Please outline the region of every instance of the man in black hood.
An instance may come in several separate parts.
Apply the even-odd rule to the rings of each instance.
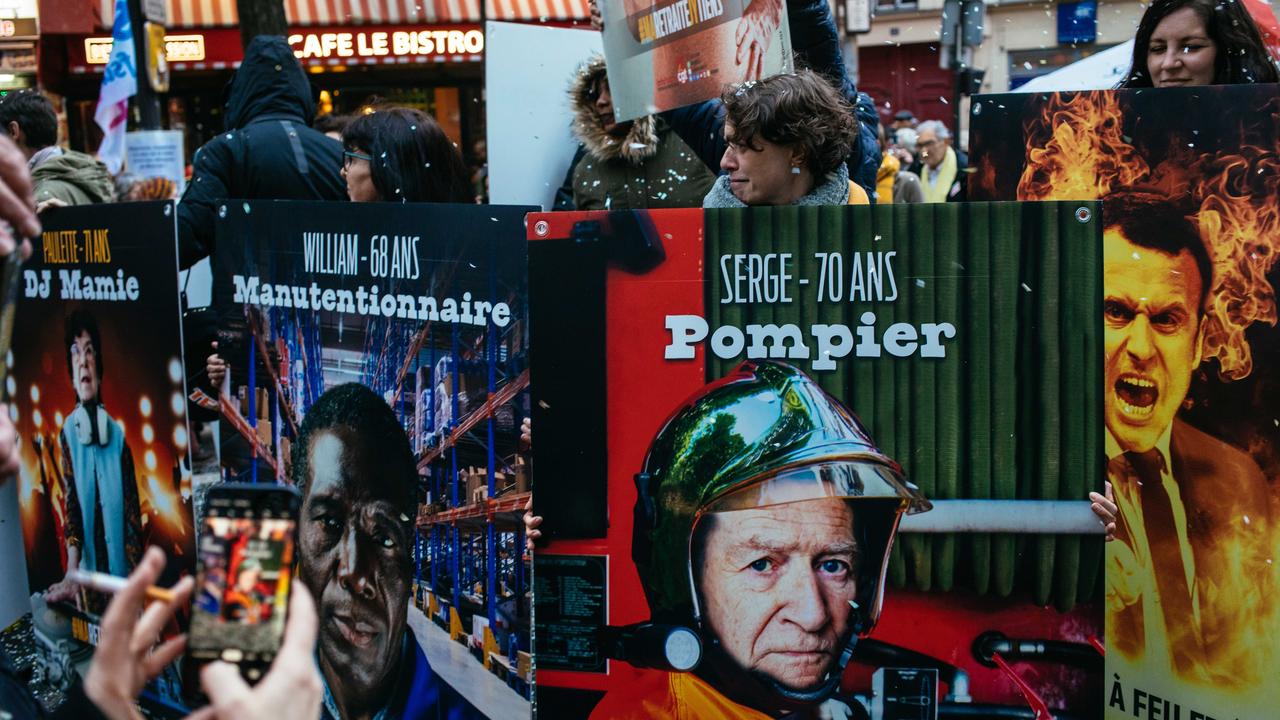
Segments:
[[[205,144],[196,153],[192,177],[179,205],[180,264],[184,268],[213,253],[215,220],[218,204],[229,199],[346,200],[345,185],[341,177],[342,144],[310,128],[316,110],[309,81],[284,37],[263,35],[253,38],[231,83],[225,111],[226,131]]]

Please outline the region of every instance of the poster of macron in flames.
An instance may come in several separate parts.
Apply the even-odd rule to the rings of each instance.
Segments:
[[[1276,478],[1280,476],[1280,421],[1276,420],[1280,334],[1276,330],[1277,252],[1280,248],[1280,96],[1268,84],[987,96],[973,99],[972,156],[982,158],[970,182],[971,197],[990,199],[1103,199],[1103,267],[1105,456],[1097,458],[1113,488],[1119,512],[1115,540],[1106,546],[1106,717],[1265,718],[1276,716],[1280,607],[1276,594],[1278,538],[1274,514]]]

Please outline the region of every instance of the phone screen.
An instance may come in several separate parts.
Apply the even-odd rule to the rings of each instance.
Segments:
[[[211,491],[206,517],[201,527],[198,554],[199,568],[189,635],[189,656],[198,661],[222,660],[240,665],[247,678],[254,681],[279,650],[286,620],[297,521],[286,512],[251,497],[218,496]]]

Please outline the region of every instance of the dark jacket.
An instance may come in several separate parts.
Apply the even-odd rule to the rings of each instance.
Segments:
[[[340,174],[342,165],[342,144],[308,127],[315,112],[309,81],[285,39],[279,36],[258,36],[252,40],[232,81],[225,113],[226,131],[205,144],[196,153],[192,175],[179,206],[179,242],[181,267],[187,267],[212,253],[217,206],[226,199],[346,200],[345,184]]]
[[[879,119],[872,99],[866,94],[857,91],[846,70],[834,19],[826,0],[787,0],[787,13],[793,49],[797,57],[797,64],[807,67],[831,80],[853,106],[860,124],[860,134],[853,153],[846,160],[851,179],[865,190],[869,196],[874,196],[877,171],[880,163],[878,140]],[[726,146],[723,135],[724,115],[722,103],[717,99],[669,111],[661,115],[712,170],[718,172]]]
[[[581,145],[558,197],[569,196],[568,204],[558,198],[556,209],[609,210],[699,207],[716,177],[678,135],[656,116],[646,116],[631,122],[625,137],[614,137],[605,131],[595,112],[591,91],[606,74],[604,58],[597,56],[588,61],[575,75],[569,90],[569,101],[574,116],[572,132]]]
[[[58,199],[69,205],[80,205],[112,202],[114,193],[114,183],[105,165],[92,156],[76,151],[64,150],[59,154],[49,157],[34,168],[31,175],[37,203],[50,199]]]

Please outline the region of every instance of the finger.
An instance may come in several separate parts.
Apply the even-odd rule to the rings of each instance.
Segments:
[[[0,192],[0,216],[10,220],[20,233],[28,237],[37,236],[41,230],[34,212],[34,194],[26,159],[13,141],[6,136],[0,147]]]
[[[249,709],[252,698],[252,690],[241,677],[236,667],[225,662],[215,661],[204,667],[200,672],[201,686],[219,717],[237,717],[244,714],[240,711]]]
[[[186,716],[185,720],[216,720],[216,713],[214,707],[211,705],[207,705]]]
[[[532,541],[536,540],[541,538],[542,534],[540,530],[532,529],[526,533],[527,538]]]
[[[34,201],[28,206],[26,200],[31,198],[30,191],[16,193],[7,182],[0,182],[0,218],[9,219],[19,234],[26,236],[34,236],[39,234],[39,223],[34,211]]]
[[[164,668],[182,654],[186,646],[187,636],[184,634],[168,639],[147,656],[143,662],[143,669],[148,680],[160,674]]]
[[[145,611],[135,627],[130,649],[134,654],[138,654],[155,644],[157,638],[177,609],[185,605],[192,591],[194,580],[191,576],[186,576],[171,588],[174,594],[172,601],[166,602],[153,602]]]
[[[111,601],[103,618],[102,627],[104,632],[109,630],[128,633],[144,601],[146,588],[153,584],[164,565],[164,554],[157,546],[152,546],[147,549],[142,560],[128,579],[124,588]]]
[[[544,516],[531,516],[529,523],[530,528],[538,528],[542,524],[544,520]]]
[[[738,47],[739,55],[738,62],[740,62],[740,56],[744,35],[745,37],[748,24],[746,18],[742,18],[739,22],[735,31],[735,43]]]
[[[1113,489],[1112,485],[1110,481],[1104,481],[1104,495],[1108,501],[1114,501],[1114,496]]]
[[[757,55],[756,63],[755,76],[757,80],[763,79],[763,63],[765,52],[762,47]]]
[[[309,657],[314,650],[318,628],[318,619],[311,594],[303,583],[293,583],[288,618],[285,630],[285,635],[280,654],[290,653],[300,653]]]

